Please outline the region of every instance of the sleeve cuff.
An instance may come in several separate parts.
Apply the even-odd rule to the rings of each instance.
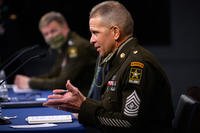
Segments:
[[[87,126],[91,125],[89,126],[95,125],[96,121],[96,112],[97,110],[100,106],[100,102],[87,98],[86,99],[83,103],[82,103],[78,117],[79,122],[85,125],[89,125]]]

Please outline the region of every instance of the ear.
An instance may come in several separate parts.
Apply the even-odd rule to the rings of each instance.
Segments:
[[[120,28],[118,26],[114,26],[112,27],[113,31],[113,35],[115,40],[118,40],[120,36]]]

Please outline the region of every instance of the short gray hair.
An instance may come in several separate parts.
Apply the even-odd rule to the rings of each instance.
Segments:
[[[40,29],[45,26],[46,26],[50,23],[54,21],[58,22],[60,25],[65,25],[66,24],[67,26],[67,22],[62,14],[58,12],[52,11],[50,12],[49,12],[43,15],[41,18],[39,22],[39,29]]]
[[[125,36],[129,35],[133,35],[133,31],[134,23],[133,19],[130,13],[125,7],[125,6],[120,3],[116,1],[106,1],[102,2],[93,7],[90,13],[89,19],[96,17],[102,17],[103,20],[105,24],[107,24],[109,26],[117,26],[122,30],[122,34],[126,35]]]

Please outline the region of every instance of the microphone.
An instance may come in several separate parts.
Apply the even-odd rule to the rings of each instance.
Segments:
[[[5,69],[9,66],[17,59],[22,55],[27,52],[35,49],[39,47],[39,45],[35,45],[33,46],[21,49],[20,50],[16,52],[5,61],[6,62],[2,64],[0,68],[2,68],[0,70],[4,70]],[[17,56],[15,55],[18,54]]]
[[[39,54],[31,57],[27,59],[20,65],[11,73],[5,78],[0,82],[0,87],[3,83],[4,82],[11,76],[16,72],[27,63],[32,60],[34,59],[46,57],[45,56],[48,54],[44,52],[44,53]],[[10,120],[3,118],[5,117],[0,116],[0,125],[10,124],[12,122]],[[31,50],[36,48],[38,46],[34,46],[34,47],[29,48],[22,51],[17,57],[17,58],[23,54],[24,53]],[[15,59],[16,60],[16,58],[12,60],[12,63]],[[0,110],[1,112],[1,108],[0,106]]]
[[[19,65],[16,69],[7,76],[5,76],[7,77],[3,79],[0,83],[1,86],[3,82],[5,82],[9,77],[10,79],[10,75],[11,76],[21,68],[27,63],[32,60],[35,59],[40,58],[44,58],[47,54],[48,53],[44,52],[43,53],[33,56],[29,58],[24,61],[23,62],[23,63]]]

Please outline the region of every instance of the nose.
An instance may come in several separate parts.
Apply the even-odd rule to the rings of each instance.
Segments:
[[[48,39],[52,38],[53,34],[52,33],[48,33],[45,37],[47,39]]]
[[[96,41],[96,39],[92,36],[91,35],[90,42],[90,43],[94,45],[94,44]]]

